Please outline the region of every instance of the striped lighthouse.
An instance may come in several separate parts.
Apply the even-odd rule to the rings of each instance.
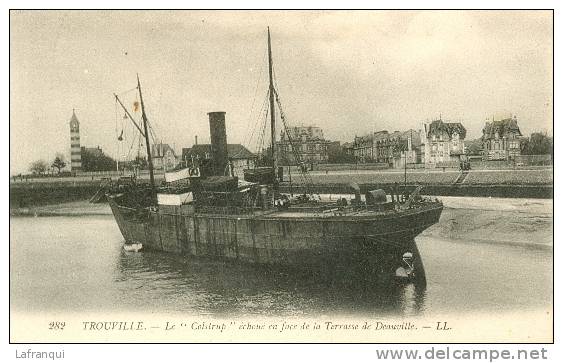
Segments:
[[[79,126],[79,122],[75,114],[75,110],[73,108],[73,113],[69,123],[70,127],[71,154],[71,171],[80,171],[82,166],[81,163],[81,154],[80,141]]]

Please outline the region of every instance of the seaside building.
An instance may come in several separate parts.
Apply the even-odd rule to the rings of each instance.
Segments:
[[[173,149],[169,144],[165,144],[161,142],[162,143],[152,145],[152,150],[151,150],[153,165],[154,169],[165,170],[171,170],[175,168],[178,162],[175,151]]]
[[[312,126],[296,126],[287,129],[287,133],[284,131],[281,132],[280,141],[277,142],[278,158],[282,164],[289,165],[296,165],[295,153],[299,155],[301,161],[305,163],[326,163],[328,160],[329,149],[331,141],[324,139],[323,131],[320,127]]]
[[[257,159],[257,156],[248,150],[247,148],[240,144],[228,144],[227,147],[228,158],[233,170],[233,175],[234,175],[240,178],[244,178],[243,169],[251,169],[255,167]],[[211,144],[196,144],[189,148],[182,148],[182,159],[185,165],[192,165],[192,161],[198,165],[204,165],[210,162],[212,158]]]
[[[353,151],[357,161],[361,163],[371,162],[388,163],[389,159],[387,154],[392,147],[392,143],[399,141],[394,136],[397,136],[398,131],[394,132],[392,137],[387,130],[374,132],[363,136],[355,136],[353,144]]]
[[[464,154],[464,140],[466,136],[466,129],[460,122],[446,122],[439,119],[430,123],[423,123],[424,129],[421,135],[422,137],[421,142],[424,146],[424,158],[423,163],[428,167],[457,165],[460,160],[460,156]]]
[[[70,129],[70,134],[71,156],[71,171],[80,171],[82,168],[81,158],[80,135],[80,124],[73,109],[72,116],[69,123]]]
[[[343,143],[341,147],[344,154],[353,156],[354,154],[354,144],[350,142]]]
[[[421,163],[421,131],[411,129],[403,132],[395,131],[392,134],[385,130],[374,132],[367,135],[355,138],[353,145],[353,152],[358,162],[367,163],[365,162],[384,163],[394,167],[404,167],[405,159],[408,164]]]
[[[483,142],[483,160],[513,160],[521,154],[520,143],[521,133],[517,123],[517,119],[515,115],[511,117],[500,120],[494,120],[490,121],[486,119],[485,127],[483,129],[482,144]]]

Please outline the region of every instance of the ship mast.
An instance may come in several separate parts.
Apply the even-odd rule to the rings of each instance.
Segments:
[[[271,129],[271,142],[272,164],[274,179],[274,190],[278,190],[278,182],[276,152],[276,144],[275,142],[276,136],[275,113],[274,102],[273,68],[271,46],[270,31],[268,26],[268,49],[269,71],[269,97],[270,107]]]
[[[154,180],[153,165],[150,147],[147,124],[147,119],[143,99],[140,82],[138,74],[137,73],[138,88],[140,99],[142,115],[143,124],[145,141],[146,145],[148,164],[149,168],[150,182],[153,193],[155,192],[155,185]]]

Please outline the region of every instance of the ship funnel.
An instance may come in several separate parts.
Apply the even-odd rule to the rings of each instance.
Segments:
[[[225,112],[209,112],[210,137],[211,139],[211,151],[213,175],[228,175],[228,161],[227,140],[225,120]]]

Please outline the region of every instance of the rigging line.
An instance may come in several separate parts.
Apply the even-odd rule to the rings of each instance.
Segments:
[[[117,100],[115,100],[114,105],[115,128],[115,138],[114,142],[116,142],[116,151],[117,155],[116,158],[119,163],[120,156],[119,151],[119,149],[120,143],[118,139],[118,111],[117,113],[118,107]]]
[[[308,185],[313,186],[312,177],[305,170],[300,167],[306,163],[301,152],[300,148],[295,148],[295,143],[290,134],[288,129],[289,129],[288,121],[282,106],[281,99],[279,95],[279,86],[276,73],[275,66],[271,69],[273,70],[274,92],[279,109],[284,128],[293,153],[299,166],[299,176],[306,185],[306,190]]]
[[[115,93],[114,95],[116,100],[124,110],[129,119],[131,120],[140,133],[144,135],[144,134],[139,125],[132,116],[119,98]]]
[[[252,129],[248,142],[249,145],[252,145],[252,141],[260,123],[262,119],[262,115],[265,111],[266,106],[267,108],[268,93],[267,91],[259,113],[257,118]]]
[[[274,88],[276,91],[280,89],[277,81],[277,77],[274,65],[272,65],[272,69],[273,77]]]
[[[135,127],[131,122],[127,122],[124,124],[125,126],[125,131],[127,136],[135,138],[138,131]],[[122,120],[122,124],[123,126],[123,121]]]
[[[153,143],[155,143],[157,138],[156,135],[156,133],[149,120],[147,118],[146,123],[147,121],[147,127],[149,132],[149,136],[151,136]]]
[[[149,120],[147,118],[147,125],[149,130],[149,134],[151,137],[153,144],[154,144],[158,143],[156,142],[157,138],[156,133]]]
[[[301,167],[303,161],[299,151],[295,147],[291,136],[289,132],[288,133],[288,128],[284,111],[281,102],[279,95],[276,89],[274,87],[274,93],[279,110],[283,125],[291,147],[300,168],[299,168],[302,179],[304,182],[306,191],[310,192],[306,194],[313,194],[310,191],[313,184],[311,176]]]
[[[249,146],[252,146],[254,136],[257,129],[262,119],[262,115],[266,106],[267,102],[268,94],[266,91],[266,94],[261,106],[259,114],[257,114],[257,116],[253,126],[251,132],[246,134],[243,144],[248,143]]]
[[[133,91],[137,90],[137,86],[134,87],[134,88],[124,91],[121,92],[117,95],[121,96],[125,95]]]
[[[158,140],[157,133],[156,135],[155,127],[153,127],[151,123],[147,118],[147,125],[150,132],[149,133],[151,136],[153,140],[153,143],[156,143],[156,140]]]
[[[140,156],[141,144],[142,135],[138,134],[135,134],[135,136],[133,140],[132,148],[135,147],[137,148],[136,153],[136,158]]]
[[[148,131],[149,129],[149,135],[152,139],[153,144],[156,144],[157,136],[156,132],[154,129],[154,128],[148,118],[146,119],[147,127]],[[138,98],[137,100],[138,95],[138,93],[135,98],[135,101],[138,102]],[[143,112],[142,110],[141,112]]]
[[[262,124],[262,128],[257,136],[257,142],[256,146],[258,151],[258,153],[262,153],[263,150],[262,149],[263,144],[264,130],[265,126],[263,125]]]
[[[249,146],[254,149],[254,147],[258,147],[258,144],[259,136],[256,132],[261,124],[262,118],[263,113],[265,112],[264,107],[265,109],[265,104],[267,100],[267,93],[266,96],[262,104],[259,114],[257,114],[257,117],[254,125],[251,131],[248,141]],[[256,138],[255,140],[255,136],[256,134]]]
[[[248,120],[247,131],[244,136],[243,143],[250,142],[248,143],[252,142],[252,138],[254,135],[255,129],[258,124],[262,118],[262,112],[264,111],[264,107],[267,97],[267,93],[262,102],[258,113],[251,119]],[[252,111],[252,115],[256,112]]]
[[[158,106],[158,110],[156,114],[157,116],[157,120],[160,120],[160,118],[162,107],[162,98],[163,94],[162,87],[161,88],[159,99]]]
[[[138,135],[135,135],[132,139],[132,140],[127,156],[127,160],[131,160],[130,158],[132,149],[133,147],[136,143],[136,139]]]
[[[268,123],[269,111],[270,113],[268,97],[269,99],[269,91],[268,91],[265,102],[263,110],[264,110],[263,116],[265,121],[261,122],[262,127],[260,137],[260,142],[259,147],[261,151],[263,151],[265,142],[266,140],[265,136]]]
[[[117,114],[118,107],[117,100],[114,100],[114,109],[115,127],[115,133],[117,138],[118,128],[118,121],[117,116],[118,118],[118,112]]]
[[[149,131],[149,136],[151,136],[152,142],[154,144],[156,144],[158,139],[155,129],[152,124],[150,120],[147,117],[146,119],[147,127]],[[158,108],[159,108],[158,112],[160,115],[160,109],[161,109],[160,105],[160,101],[159,104]],[[162,90],[160,96],[162,99]],[[146,112],[145,115],[146,117]]]
[[[273,70],[274,91],[275,89],[276,95],[277,93],[279,98],[280,88],[278,82],[275,68],[273,66],[272,72]]]
[[[151,136],[153,144],[156,144],[156,140],[158,139],[155,131],[151,124],[147,116],[146,120],[147,126],[147,127],[149,131],[149,136]],[[139,102],[139,93],[136,93],[135,96],[135,102]],[[142,117],[143,109],[142,111],[141,109],[141,119]],[[146,106],[148,105],[145,104],[145,108],[151,108]],[[162,97],[162,92],[161,95]],[[146,112],[145,115],[146,117]]]
[[[283,126],[289,141],[293,149],[293,141],[288,129],[285,114],[281,105],[281,101],[278,94],[276,90],[274,88],[274,92],[276,97],[276,101],[280,110],[280,115],[282,120]],[[294,152],[297,153],[297,157],[301,157],[298,150]]]
[[[261,66],[265,64],[265,59],[267,55],[267,51],[265,51],[263,57],[262,61],[260,64],[260,73],[258,78],[257,81],[254,94],[250,112],[249,117],[247,123],[249,127],[250,125],[252,120],[252,116],[254,112],[255,102],[256,104],[256,98],[258,91],[260,83],[264,70],[265,67]]]
[[[259,145],[259,149],[261,152],[263,151],[264,139],[266,128],[267,120],[269,113],[269,109],[266,109],[265,117],[265,121],[263,124]]]

